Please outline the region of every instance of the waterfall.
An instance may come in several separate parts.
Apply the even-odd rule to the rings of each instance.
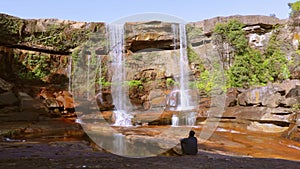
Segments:
[[[131,105],[130,101],[128,97],[128,89],[125,85],[126,76],[125,65],[125,59],[123,55],[124,30],[124,26],[122,25],[109,25],[109,29],[108,30],[109,34],[110,48],[110,55],[112,59],[112,71],[113,69],[112,82],[111,91],[112,93],[113,103],[115,106],[114,117],[115,115],[115,125],[120,126],[130,126],[131,124],[131,116],[130,111]]]
[[[179,25],[180,43],[180,103],[179,107],[182,108],[187,108],[191,106],[189,101],[188,92],[188,82],[189,70],[187,52],[187,47],[186,32],[184,23]]]
[[[172,126],[179,126],[179,119],[177,115],[173,114],[172,117]]]
[[[191,112],[187,114],[186,119],[186,123],[185,121],[186,125],[190,126],[194,126],[196,122],[196,112]]]
[[[172,27],[174,38],[175,40],[173,40],[174,45],[174,49],[175,51],[177,45],[177,41],[176,40],[179,39],[179,44],[180,44],[178,64],[179,70],[176,81],[180,83],[179,84],[178,89],[173,90],[170,95],[176,95],[173,93],[177,93],[178,97],[175,111],[176,110],[187,110],[192,109],[194,108],[189,93],[189,86],[188,88],[189,82],[189,70],[190,72],[187,51],[187,42],[185,26],[186,25],[182,24],[177,25],[173,24]]]
[[[188,59],[187,48],[187,42],[185,25],[183,24],[175,25],[175,23],[172,27],[174,38],[173,42],[174,44],[174,49],[175,51],[177,45],[177,41],[175,40],[179,39],[179,57],[178,62],[179,72],[177,73],[179,77],[177,77],[176,81],[179,82],[179,86],[174,90],[170,93],[168,103],[170,107],[170,110],[178,111],[182,111],[181,113],[177,115],[173,115],[172,120],[172,126],[183,125],[187,125],[191,126],[195,124],[196,120],[196,114],[195,110],[196,106],[195,101],[197,100],[191,96],[193,94],[191,90],[189,88],[189,77],[190,71]]]

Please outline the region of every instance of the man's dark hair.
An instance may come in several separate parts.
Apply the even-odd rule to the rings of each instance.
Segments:
[[[189,137],[193,137],[195,134],[195,133],[192,129],[189,133]]]

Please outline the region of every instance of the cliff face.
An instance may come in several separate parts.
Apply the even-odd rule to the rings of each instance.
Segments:
[[[54,53],[69,54],[71,49],[75,48],[80,44],[84,42],[88,39],[88,33],[100,30],[104,28],[104,23],[94,23],[78,22],[55,19],[34,19],[26,20],[3,14],[0,14],[1,36],[0,45],[15,48],[22,48],[35,51],[39,51],[49,53]]]
[[[77,60],[77,64],[93,63],[93,58],[101,62],[101,81],[96,86],[96,90],[102,90],[99,106],[101,110],[112,110],[114,106],[111,98],[109,82],[111,83],[113,67],[111,67],[111,59],[108,55],[108,30],[104,23],[94,23],[67,21],[55,19],[48,19],[26,20],[6,15],[1,13],[0,18],[0,77],[18,85],[21,81],[26,83],[30,80],[42,81],[44,86],[57,84],[59,87],[49,87],[51,97],[57,97],[52,94],[60,90],[68,90],[70,58]],[[164,106],[167,94],[172,90],[178,69],[174,64],[179,60],[174,56],[179,55],[179,36],[174,33],[174,28],[178,24],[154,21],[139,23],[125,23],[124,43],[126,58],[126,80],[139,83],[131,86],[129,90],[129,97],[132,103],[139,109],[147,110],[154,107],[160,108]],[[232,19],[236,19],[245,25],[243,29],[247,33],[248,45],[261,51],[265,49],[272,34],[277,33],[277,40],[282,42],[281,51],[284,52],[286,58],[294,62],[289,66],[292,80],[300,78],[299,56],[298,52],[300,36],[300,25],[292,20],[280,20],[274,17],[262,16],[232,16],[228,17],[218,17],[198,22],[189,23],[186,25],[187,37],[189,45],[188,50],[189,55],[190,77],[196,79],[202,73],[203,69],[209,69],[213,60],[213,55],[217,53],[216,46],[213,42],[212,36],[214,28],[217,23],[224,23]],[[289,113],[283,113],[286,109],[279,110],[278,114],[282,114],[286,119],[296,115],[290,112],[291,104],[287,106],[286,95],[294,87],[281,91],[277,91],[275,101],[265,101],[263,106],[267,108],[269,113],[263,115],[264,109],[257,111],[262,116],[269,115],[275,118],[271,111],[279,106],[287,107]],[[262,101],[258,103],[250,101],[242,101],[248,91],[239,91],[227,98],[228,106],[243,106],[262,105]],[[227,110],[228,116],[236,118],[243,115],[231,113],[236,110]],[[232,50],[227,46],[226,50],[221,51],[223,55],[233,55]],[[84,69],[75,76],[80,76],[86,73]],[[43,95],[39,90],[30,94]],[[296,103],[299,96],[295,95],[292,101]],[[300,84],[297,79],[291,86]],[[267,89],[258,89],[262,94]],[[204,117],[206,112],[202,109],[201,113]],[[49,97],[44,94],[44,98]]]
[[[0,16],[0,43],[3,63],[6,63],[1,72],[4,73],[4,69],[12,70],[10,62],[13,62],[12,56],[17,57],[22,62],[28,58],[25,53],[29,52],[31,55],[40,56],[43,54],[48,62],[52,60],[63,60],[57,57],[70,55],[75,48],[86,43],[94,43],[97,41],[96,53],[100,55],[108,55],[107,31],[104,23],[92,23],[68,21],[53,19],[48,19],[26,20],[2,14]],[[232,16],[228,17],[218,17],[188,24],[186,26],[188,42],[192,47],[193,51],[198,55],[205,60],[210,60],[207,57],[207,51],[215,51],[214,43],[212,45],[212,37],[214,26],[218,23],[224,23],[232,19],[236,19],[245,25],[244,30],[246,31],[249,44],[251,47],[263,50],[267,46],[269,38],[273,33],[276,25],[281,25],[279,32],[278,41],[282,41],[282,46],[281,50],[285,53],[287,58],[293,58],[297,63],[299,57],[295,51],[298,49],[300,31],[298,26],[287,20],[280,20],[274,17],[262,16]],[[174,33],[172,29],[172,23],[164,23],[157,21],[142,23],[125,23],[125,47],[127,54],[140,52],[144,50],[173,50],[179,48],[179,37],[174,37]],[[295,65],[291,70],[292,74],[292,78],[299,78],[299,68]],[[190,65],[199,65],[199,60],[190,61]],[[222,52],[226,55],[230,55],[230,49]],[[5,58],[4,53],[11,56]],[[199,72],[199,70],[191,70],[194,72]],[[21,57],[16,55],[24,55]],[[66,65],[62,65],[64,68]]]

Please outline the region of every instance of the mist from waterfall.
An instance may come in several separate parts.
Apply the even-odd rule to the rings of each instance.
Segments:
[[[132,106],[128,97],[128,89],[125,84],[124,85],[126,79],[125,60],[123,52],[124,48],[124,25],[109,25],[108,27],[110,50],[110,55],[112,59],[112,68],[113,72],[112,79],[112,84],[111,89],[113,101],[116,110],[114,112],[115,121],[115,125],[120,126],[131,126],[131,117],[130,110]]]

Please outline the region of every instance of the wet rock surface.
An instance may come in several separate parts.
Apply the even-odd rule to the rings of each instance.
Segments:
[[[87,142],[81,141],[72,141],[68,142],[34,143],[23,143],[19,144],[13,143],[1,143],[0,151],[6,153],[1,153],[0,158],[0,166],[3,168],[33,168],[37,169],[50,168],[110,168],[114,169],[119,168],[142,168],[155,168],[162,169],[171,167],[175,169],[184,168],[188,169],[193,168],[255,168],[253,167],[262,168],[294,168],[298,166],[300,162],[275,159],[265,159],[242,157],[234,157],[215,154],[202,151],[195,156],[164,156],[144,158],[127,158],[99,151],[95,151],[90,147],[89,147]]]
[[[246,130],[240,130],[239,127],[223,128],[218,128],[213,136],[205,142],[199,144],[199,153],[195,156],[180,156],[180,146],[176,146],[167,152],[155,157],[139,158],[129,158],[116,155],[102,149],[87,137],[84,135],[87,130],[94,131],[104,130],[100,123],[88,123],[90,126],[83,131],[80,125],[64,118],[54,118],[46,111],[34,111],[26,112],[26,120],[20,117],[20,113],[17,108],[5,108],[7,110],[1,109],[0,116],[8,118],[1,118],[0,165],[1,168],[85,168],[139,168],[143,165],[143,168],[176,168],[255,168],[294,168],[299,165],[299,161],[293,161],[300,158],[299,155],[300,144],[283,139],[277,139],[281,136],[262,135],[259,133],[249,133],[245,134]],[[163,130],[171,126],[141,126],[128,128],[118,127],[113,127],[118,131],[122,133],[129,139],[133,141],[142,141],[148,143],[159,140],[156,135],[164,133],[158,145],[163,147],[167,147],[168,142],[176,142],[179,138],[163,132]],[[198,136],[201,128],[194,128]],[[272,143],[270,147],[266,147],[267,143]],[[175,128],[177,132],[182,128]],[[228,125],[228,123],[222,123],[224,126]],[[180,135],[185,136],[184,131]]]
[[[299,147],[291,144],[290,148],[285,146],[286,142],[276,143],[272,141],[273,137],[267,137],[259,136],[253,133],[249,135],[243,134],[243,137],[239,137],[239,132],[233,129],[227,130],[224,128],[218,128],[213,136],[204,143],[199,144],[199,151],[197,155],[193,156],[183,156],[179,155],[180,151],[179,145],[164,154],[153,157],[141,158],[129,158],[116,155],[101,149],[82,137],[53,137],[55,133],[48,133],[43,136],[27,137],[22,139],[18,138],[12,139],[5,137],[0,142],[0,168],[30,168],[34,169],[53,168],[139,168],[143,165],[143,168],[168,168],[172,165],[172,168],[252,168],[297,168],[299,161],[293,161],[299,159],[297,155]],[[58,123],[48,123],[48,127],[52,128],[59,125],[66,126],[65,122],[61,121]],[[138,133],[138,130],[130,130],[127,134],[134,132],[137,134],[142,134],[146,132]],[[266,149],[265,142],[273,143]],[[61,128],[57,130],[67,130]],[[200,131],[196,129],[198,135]],[[140,138],[136,135],[135,139]],[[274,150],[272,156],[272,148]],[[1,127],[4,125],[1,122]]]

